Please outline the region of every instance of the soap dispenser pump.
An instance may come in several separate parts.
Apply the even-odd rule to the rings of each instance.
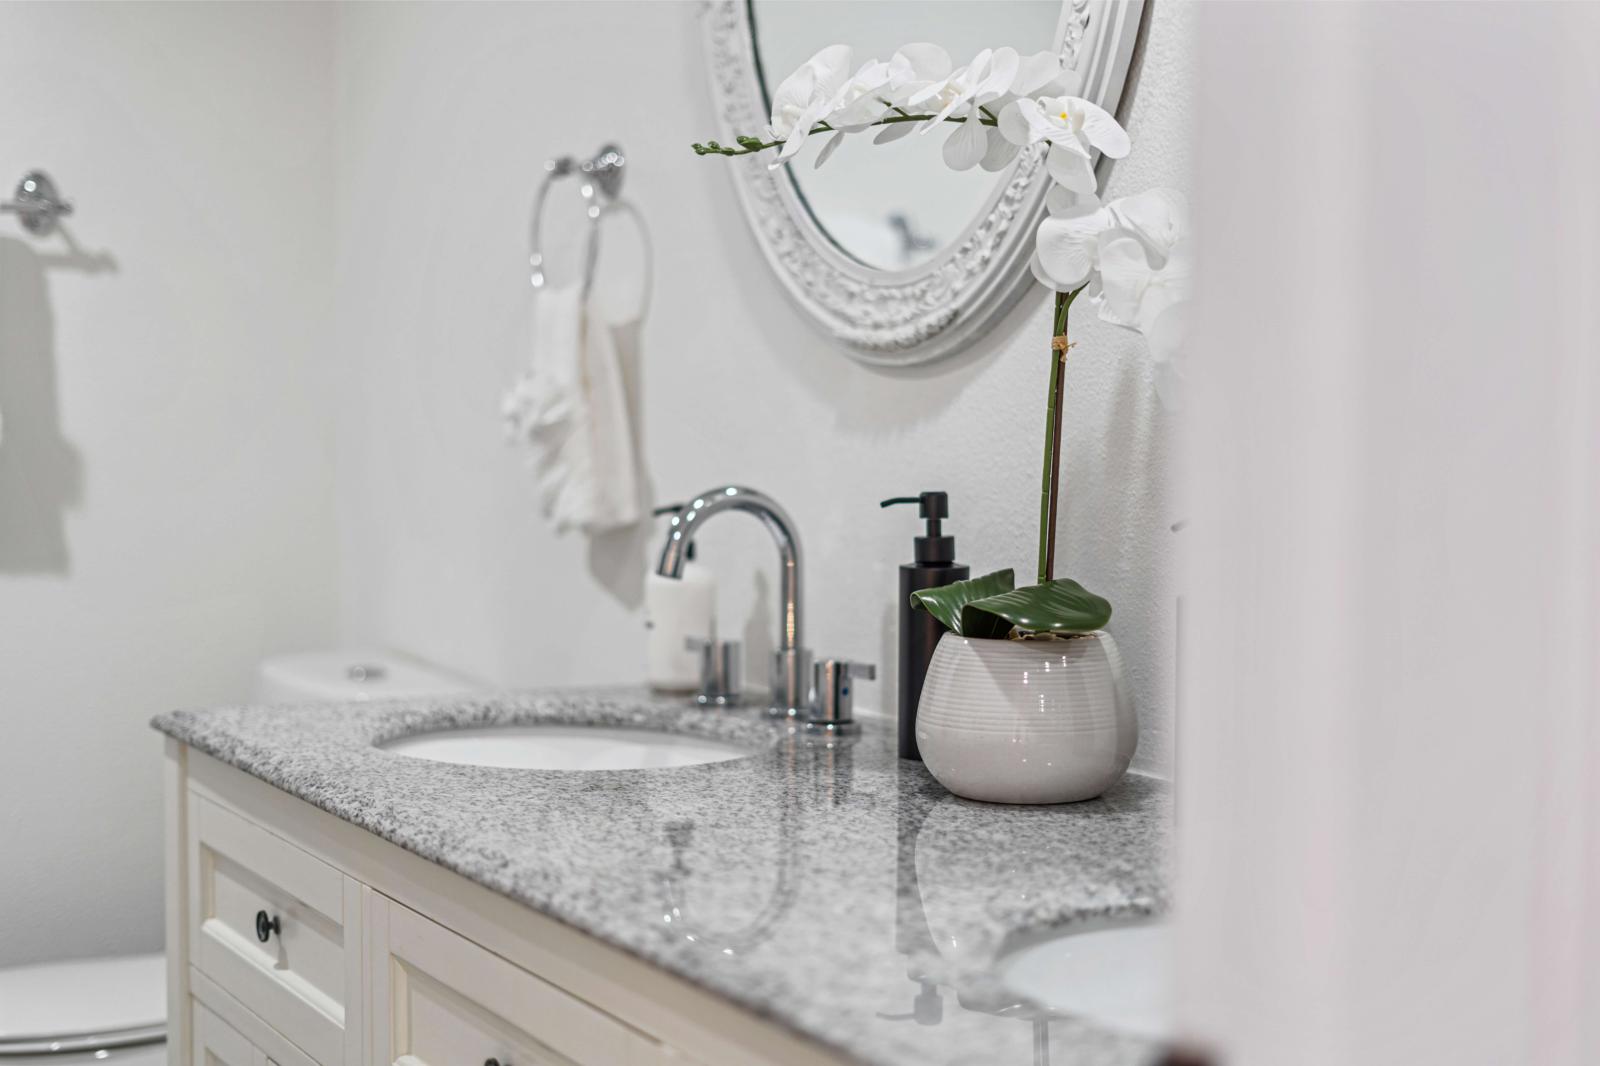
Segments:
[[[899,682],[898,687],[899,757],[920,760],[916,736],[916,716],[925,675],[933,653],[944,632],[942,625],[928,612],[914,609],[911,603],[912,593],[924,589],[938,587],[970,578],[970,568],[955,562],[955,537],[943,533],[942,523],[949,515],[948,495],[941,491],[926,491],[915,497],[897,497],[882,501],[880,507],[902,504],[918,504],[920,517],[926,521],[925,534],[914,539],[914,560],[899,567]]]

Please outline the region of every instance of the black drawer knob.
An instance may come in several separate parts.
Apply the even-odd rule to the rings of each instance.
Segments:
[[[256,934],[260,942],[264,943],[268,942],[272,934],[281,932],[279,917],[269,915],[265,910],[257,911],[255,922]]]
[[[503,1066],[498,1059],[492,1057],[485,1060],[484,1066]],[[511,1066],[508,1062],[505,1066]]]

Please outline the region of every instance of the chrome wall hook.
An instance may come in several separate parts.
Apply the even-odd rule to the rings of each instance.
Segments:
[[[25,230],[36,236],[47,236],[57,228],[57,219],[73,214],[73,205],[61,199],[57,187],[49,175],[40,169],[26,173],[15,188],[13,201],[0,203],[0,211],[17,214]]]
[[[619,148],[613,144],[607,144],[590,160],[582,164],[582,171],[592,178],[594,184],[608,201],[616,199],[620,194],[626,160]]]

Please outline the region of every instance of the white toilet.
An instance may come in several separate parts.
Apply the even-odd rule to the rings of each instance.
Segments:
[[[162,1066],[166,1061],[166,981],[164,957],[159,954],[76,960],[0,969],[0,1066]],[[251,703],[350,701],[438,696],[467,692],[482,688],[460,674],[392,652],[334,651],[277,656],[264,660],[258,668]]]
[[[160,1066],[166,1062],[165,1031],[165,968],[162,954],[37,964],[0,970],[0,1062],[8,1066],[96,1066],[107,1062],[121,1066]]]
[[[391,651],[338,650],[274,656],[261,661],[251,702],[259,704],[340,701],[359,701],[452,695],[482,689],[478,684],[447,669]]]

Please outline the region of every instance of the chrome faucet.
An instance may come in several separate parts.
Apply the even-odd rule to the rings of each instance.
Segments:
[[[776,540],[780,556],[781,588],[778,649],[773,656],[771,714],[797,719],[809,713],[811,679],[810,656],[802,641],[801,576],[800,546],[793,521],[778,503],[761,492],[740,486],[725,486],[703,493],[679,510],[669,521],[669,535],[658,560],[657,573],[668,578],[680,578],[689,547],[700,528],[712,516],[723,511],[742,510],[758,517]]]

